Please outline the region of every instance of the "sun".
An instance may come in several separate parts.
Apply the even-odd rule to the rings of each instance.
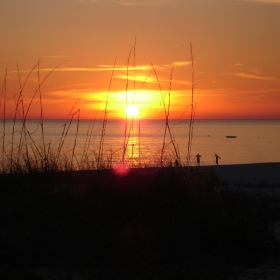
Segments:
[[[135,117],[139,114],[139,110],[137,106],[133,105],[129,105],[126,109],[126,115],[130,117]]]

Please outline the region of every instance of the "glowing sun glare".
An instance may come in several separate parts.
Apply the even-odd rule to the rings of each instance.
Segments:
[[[139,109],[134,105],[129,105],[126,110],[126,115],[130,117],[134,117],[138,115],[139,113]]]

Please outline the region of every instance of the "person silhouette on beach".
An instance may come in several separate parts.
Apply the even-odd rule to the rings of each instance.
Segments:
[[[217,166],[220,158],[221,160],[221,157],[220,157],[216,154],[215,153],[216,162]]]
[[[200,159],[201,155],[199,153],[196,155],[197,161],[197,165],[200,165]]]

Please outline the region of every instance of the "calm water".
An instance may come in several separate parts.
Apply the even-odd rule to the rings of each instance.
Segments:
[[[191,159],[191,164],[196,165],[195,156],[198,152],[201,156],[201,165],[211,165],[215,164],[215,152],[221,157],[219,164],[257,163],[264,162],[280,162],[280,151],[279,147],[280,131],[280,120],[196,120],[194,124]],[[80,121],[78,125],[77,121],[73,121],[67,132],[68,123],[60,120],[58,121],[44,120],[44,137],[45,145],[57,150],[63,139],[63,152],[67,152],[71,153],[75,146],[75,154],[79,157],[86,151],[87,154],[98,154],[102,128],[102,121],[88,121],[84,120]],[[127,135],[129,135],[126,152],[126,160],[148,164],[149,162],[160,163],[162,146],[165,128],[163,121],[134,121],[133,123],[129,122],[127,129]],[[125,135],[125,121],[108,121],[106,126],[103,151],[103,159],[110,160],[115,163],[122,158]],[[189,128],[187,122],[171,120],[170,125],[171,131],[175,141],[175,145],[182,162],[186,161]],[[14,132],[14,138],[12,138],[13,121],[6,121],[5,138],[4,137],[5,152],[10,153],[12,139],[15,148],[20,139],[21,123],[17,122]],[[28,141],[39,147],[42,145],[42,136],[41,127],[39,121],[28,121],[26,126],[30,136]],[[174,148],[171,143],[169,134],[167,132],[166,140],[165,160],[174,162],[175,156]],[[1,148],[3,145],[4,121],[0,121],[0,126]],[[237,138],[230,139],[225,136],[233,134]]]

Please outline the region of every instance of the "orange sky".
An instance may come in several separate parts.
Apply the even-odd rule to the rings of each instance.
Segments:
[[[6,104],[6,118],[13,118],[20,86],[28,78],[23,91],[25,113],[31,98],[38,89],[30,108],[27,118],[39,118],[41,109],[39,99],[41,91],[44,118],[66,118],[70,112],[80,110],[80,117],[86,119],[102,116],[108,97],[108,118],[124,118],[126,103],[135,103],[140,109],[139,118],[164,118],[163,96],[167,105],[168,92],[170,92],[170,118],[189,118],[190,111],[192,75],[190,48],[190,42],[193,46],[194,64],[194,99],[196,108],[195,119],[280,119],[280,36],[280,0],[130,0],[59,0],[53,1],[39,0],[11,0],[1,3],[0,18],[0,65],[1,99],[0,115],[2,119]],[[40,59],[40,63],[29,77],[28,73],[36,64]],[[39,90],[37,84],[47,78]],[[48,77],[47,76],[54,67],[58,67]],[[4,79],[7,67],[7,78]],[[17,64],[19,68],[19,76],[17,70]]]

